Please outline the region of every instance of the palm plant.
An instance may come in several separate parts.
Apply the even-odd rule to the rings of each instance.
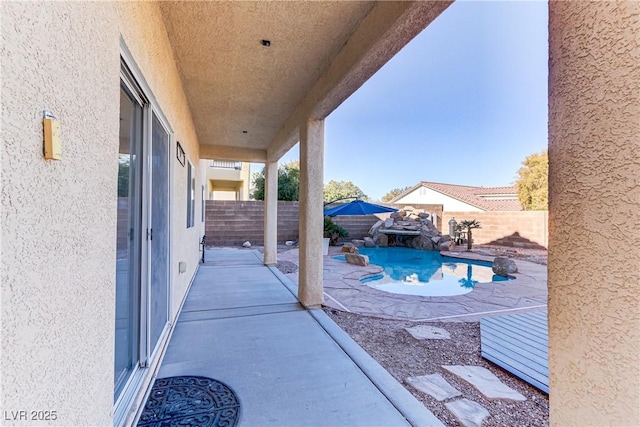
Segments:
[[[466,229],[467,237],[467,250],[471,252],[472,246],[472,229],[479,228],[481,227],[480,222],[475,220],[464,220],[462,221],[458,224],[461,229]]]
[[[335,224],[329,216],[324,216],[324,237],[330,239],[330,243],[332,246],[336,246],[340,239],[349,237],[349,233],[345,229],[339,225]]]

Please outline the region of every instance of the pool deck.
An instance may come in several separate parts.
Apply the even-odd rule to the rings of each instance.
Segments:
[[[415,321],[478,321],[484,317],[532,311],[546,311],[547,301],[547,266],[515,259],[519,272],[513,275],[516,279],[502,282],[480,283],[475,286],[472,292],[464,295],[431,297],[393,294],[375,289],[360,282],[360,277],[381,272],[383,268],[373,265],[359,267],[331,258],[340,253],[340,248],[331,247],[329,255],[324,258],[323,280],[326,306],[345,311],[384,318]],[[467,252],[442,252],[444,256],[492,262],[494,258]],[[298,250],[290,250],[277,255],[280,260],[298,263]],[[297,273],[292,273],[287,275],[295,284],[298,280]]]

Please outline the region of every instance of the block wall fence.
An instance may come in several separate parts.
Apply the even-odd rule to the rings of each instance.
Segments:
[[[448,221],[453,216],[458,221],[465,219],[478,219],[483,227],[474,231],[474,240],[476,244],[489,243],[518,233],[521,238],[527,239],[541,246],[547,247],[547,212],[442,212],[442,205],[411,205],[415,208],[422,209],[431,214],[436,213],[436,225],[443,233],[448,233]],[[264,245],[264,205],[262,201],[221,201],[211,200],[206,202],[206,216],[205,233],[207,237],[207,246],[238,246],[248,240],[253,245]],[[278,243],[282,244],[288,240],[298,240],[299,202],[278,201]],[[362,216],[339,216],[332,219],[347,230],[352,238],[363,238],[377,220],[387,218],[388,214]],[[403,208],[404,204],[382,204],[390,207]]]
[[[474,219],[480,222],[481,228],[473,230],[473,240],[475,244],[495,244],[518,247],[533,247],[538,246],[548,248],[548,211],[497,211],[475,212],[445,212],[443,214],[443,224],[440,230],[444,233],[448,233],[448,221],[453,217],[457,222]]]

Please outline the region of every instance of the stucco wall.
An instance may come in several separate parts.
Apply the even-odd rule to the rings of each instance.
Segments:
[[[549,242],[550,424],[560,426],[640,425],[640,251],[638,247],[640,236],[640,71],[640,2],[549,2],[550,73],[549,78],[549,173],[550,193]]]
[[[43,4],[2,2],[2,213],[2,411],[32,410],[57,411],[58,425],[110,425],[113,402],[113,371],[117,152],[119,121],[119,48],[117,16],[108,5],[69,3]],[[63,160],[45,161],[42,154],[42,112],[45,108],[51,110],[61,122]]]
[[[118,151],[119,111],[120,40],[121,33],[190,160],[197,164],[198,143],[157,4],[140,3],[30,3],[2,2],[2,72],[2,390],[0,411],[39,410],[57,411],[57,425],[112,425],[113,401],[117,155]],[[186,231],[186,169],[174,164],[173,195],[173,264],[186,259],[188,272],[181,275],[173,268],[175,310],[197,265],[199,237],[203,229],[196,202],[196,227]],[[42,112],[50,109],[62,123],[62,161],[44,161],[42,154]]]

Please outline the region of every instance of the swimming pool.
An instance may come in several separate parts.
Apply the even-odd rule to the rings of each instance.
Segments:
[[[364,284],[379,290],[392,293],[428,296],[450,296],[461,295],[471,292],[477,283],[510,280],[505,277],[494,275],[489,262],[466,260],[448,257],[443,257],[438,251],[426,251],[401,247],[375,248],[368,248],[360,247],[360,253],[369,257],[371,263],[383,267],[384,271],[378,274],[366,277],[361,280]],[[344,260],[344,254],[333,258]]]

